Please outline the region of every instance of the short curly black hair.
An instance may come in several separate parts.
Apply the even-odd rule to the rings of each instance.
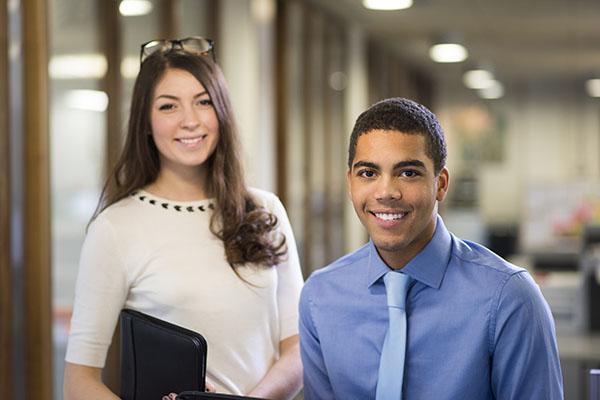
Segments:
[[[362,113],[357,119],[351,134],[348,153],[348,166],[351,170],[355,155],[358,137],[373,130],[384,130],[397,131],[407,134],[416,134],[424,136],[426,140],[426,154],[433,160],[435,176],[437,175],[446,164],[447,150],[443,131],[437,117],[428,109],[424,106],[411,100],[403,98],[389,98],[376,103]]]

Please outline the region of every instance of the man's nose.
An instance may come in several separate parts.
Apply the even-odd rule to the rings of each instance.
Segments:
[[[400,185],[398,181],[391,176],[386,176],[384,175],[378,180],[376,189],[375,196],[377,200],[394,200],[402,198],[402,193]]]

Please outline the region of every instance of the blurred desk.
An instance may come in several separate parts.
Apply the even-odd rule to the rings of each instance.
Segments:
[[[588,400],[588,389],[589,370],[600,368],[600,333],[586,334],[559,333],[557,335],[557,339],[564,381],[564,385],[565,399],[572,400]]]
[[[558,341],[559,352],[561,359],[570,359],[584,361],[591,361],[600,362],[600,333],[588,334],[581,334],[577,335],[573,334],[564,334],[558,333],[557,341]]]

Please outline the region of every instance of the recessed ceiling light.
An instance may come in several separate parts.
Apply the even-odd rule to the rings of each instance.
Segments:
[[[468,53],[465,47],[459,44],[455,43],[445,43],[441,44],[436,44],[431,47],[429,51],[429,55],[433,61],[441,63],[447,63],[462,62],[468,57]]]
[[[488,99],[497,99],[503,97],[504,93],[504,86],[498,81],[494,80],[492,84],[488,87],[483,89],[478,90],[478,93],[481,98]]]
[[[348,81],[347,76],[344,72],[338,71],[336,71],[331,74],[329,78],[329,83],[330,87],[336,91],[343,91],[347,86]]]
[[[147,0],[122,0],[119,5],[119,10],[122,16],[139,16],[148,14],[152,11],[153,7],[152,3]]]
[[[600,79],[596,78],[594,79],[590,79],[585,83],[586,90],[589,96],[594,97],[600,97]]]
[[[400,10],[410,8],[413,4],[413,0],[363,0],[363,6],[368,9],[377,10]]]
[[[494,76],[490,71],[483,69],[474,69],[468,71],[464,73],[463,77],[463,81],[466,86],[471,89],[483,89],[492,86],[494,81]]]

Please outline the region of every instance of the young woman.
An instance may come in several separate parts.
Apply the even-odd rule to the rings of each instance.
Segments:
[[[66,399],[112,399],[117,397],[101,382],[101,373],[121,308],[134,309],[201,333],[208,341],[207,384],[222,392],[277,399],[291,397],[300,389],[302,376],[297,333],[297,304],[302,281],[296,246],[285,210],[276,195],[245,187],[238,151],[238,138],[228,93],[222,73],[212,58],[212,41],[198,37],[188,39],[152,41],[142,46],[141,68],[134,87],[127,136],[122,154],[103,191],[99,206],[90,224],[82,251],[66,360],[64,391]]]

